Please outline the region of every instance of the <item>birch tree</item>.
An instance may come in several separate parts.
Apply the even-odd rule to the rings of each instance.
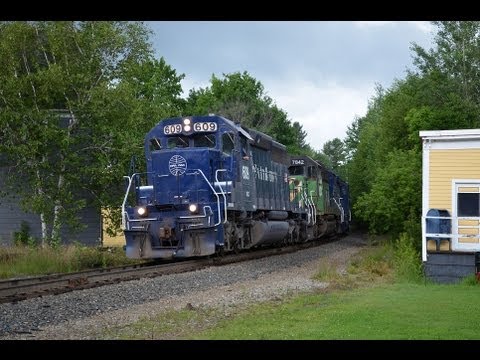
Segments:
[[[96,206],[116,207],[120,204],[119,193],[122,177],[126,173],[130,156],[141,149],[143,136],[160,117],[180,113],[178,97],[181,92],[180,78],[163,60],[155,61],[149,38],[150,32],[144,24],[135,22],[69,22],[0,22],[0,132],[1,167],[8,168],[10,189],[6,193],[17,193],[22,209],[39,215],[42,229],[42,245],[48,241],[59,242],[61,225],[67,224],[74,229],[81,228],[77,213],[90,202]],[[152,106],[156,101],[164,101],[168,110],[163,111],[161,106]],[[141,92],[147,85],[152,87],[149,95]],[[141,79],[149,70],[151,75],[148,81]],[[165,88],[169,88],[162,98],[157,95]]]

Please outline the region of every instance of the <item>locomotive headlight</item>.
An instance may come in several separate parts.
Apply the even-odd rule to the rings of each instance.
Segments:
[[[191,125],[191,120],[189,119],[184,119],[183,122],[184,125]]]
[[[138,207],[137,210],[137,214],[140,216],[145,216],[147,215],[147,211],[146,207]]]
[[[189,210],[191,213],[195,213],[196,212],[198,208],[196,204],[190,204],[189,206]]]
[[[191,126],[189,125],[184,125],[184,130],[185,132],[189,132],[191,130]]]

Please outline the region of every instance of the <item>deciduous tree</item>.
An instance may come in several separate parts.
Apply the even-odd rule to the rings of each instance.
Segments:
[[[194,89],[190,91],[185,110],[185,115],[205,115],[211,113],[218,114],[247,127],[256,129],[272,136],[277,141],[286,145],[289,151],[293,153],[302,153],[305,149],[305,141],[306,133],[298,122],[293,123],[289,120],[286,112],[278,107],[274,102],[265,92],[263,84],[246,72],[237,72],[229,74],[224,74],[222,79],[212,75],[210,86],[206,88]]]
[[[131,154],[141,151],[143,136],[151,126],[167,115],[180,114],[180,77],[161,59],[155,61],[149,39],[150,31],[141,22],[36,22],[0,22],[0,151],[11,175],[10,184],[18,185],[20,179],[23,186],[14,186],[24,209],[38,214],[41,220],[43,244],[48,239],[59,242],[61,225],[79,226],[78,211],[86,206],[87,198],[95,206],[118,208],[121,201],[119,190]]]

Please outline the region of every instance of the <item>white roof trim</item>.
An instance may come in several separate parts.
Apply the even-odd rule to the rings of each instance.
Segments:
[[[480,129],[462,129],[460,130],[444,130],[422,131],[419,132],[419,136],[425,140],[427,139],[436,140],[441,140],[464,139],[480,139]]]

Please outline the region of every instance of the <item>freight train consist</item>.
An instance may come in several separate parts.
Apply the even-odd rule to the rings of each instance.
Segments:
[[[312,239],[348,232],[350,220],[350,211],[348,185],[333,173],[309,157],[289,155],[285,146],[275,141],[269,136],[253,129],[248,129],[220,116],[194,116],[189,117],[165,119],[152,129],[145,137],[146,173],[134,173],[127,177],[128,184],[122,207],[122,223],[126,240],[126,253],[129,258],[186,258],[271,245],[283,245],[308,241]]]

